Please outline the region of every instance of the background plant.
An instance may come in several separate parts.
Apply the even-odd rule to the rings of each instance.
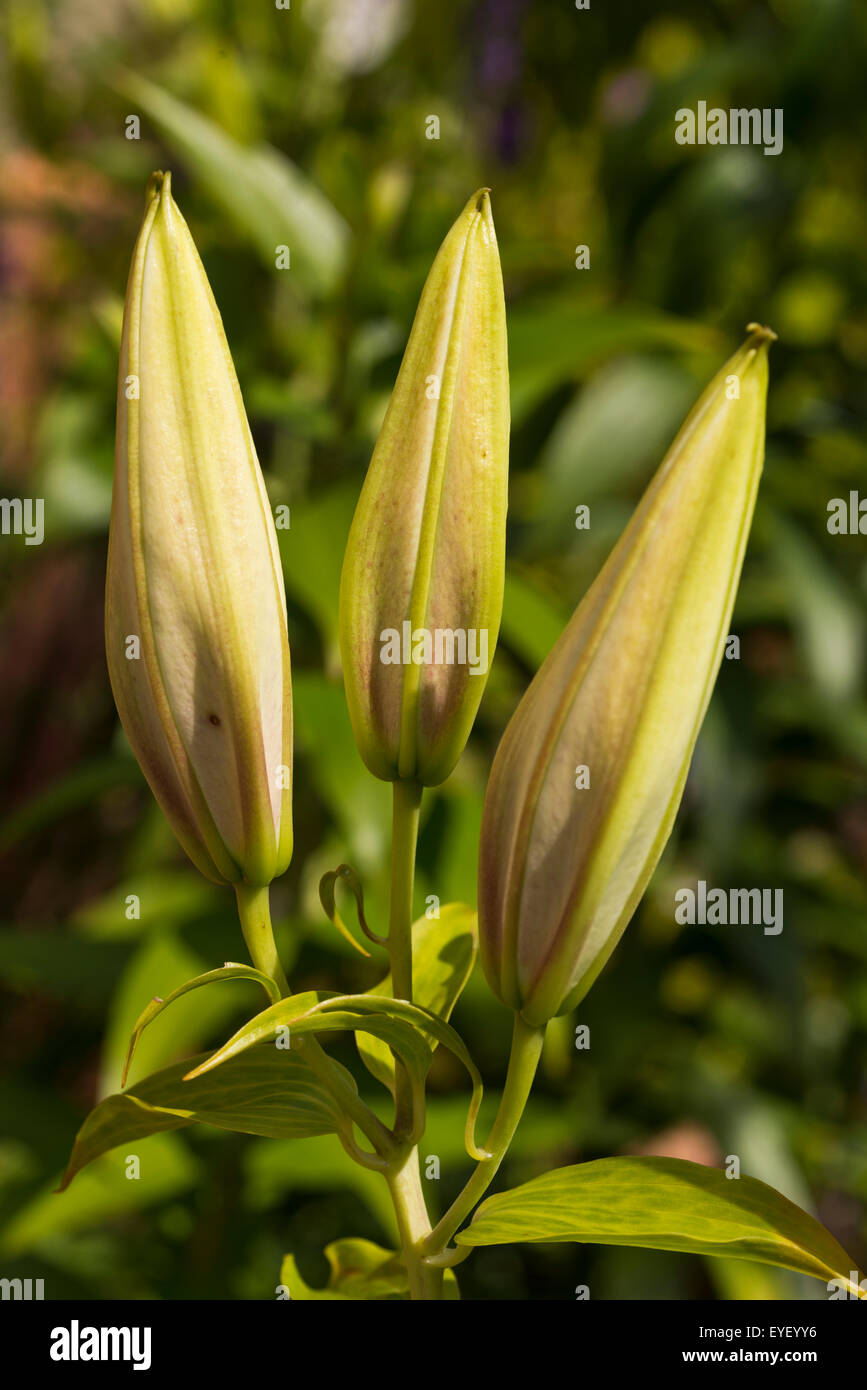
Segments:
[[[349,1230],[386,1242],[388,1217],[371,1181],[313,1139],[292,1146],[200,1132],[148,1140],[158,1182],[70,1189],[66,1206],[51,1197],[70,1133],[98,1094],[116,1089],[126,1037],[144,999],[239,951],[230,905],[190,873],[116,735],[99,638],[120,290],[148,171],[171,163],[224,316],[273,501],[292,505],[292,544],[284,553],[296,676],[298,777],[306,812],[293,867],[274,900],[284,958],[301,983],[367,988],[376,975],[321,923],[317,878],[347,857],[365,872],[371,921],[384,910],[389,799],[355,759],[336,670],[336,579],[349,520],[431,253],[471,187],[493,184],[509,304],[513,418],[510,565],[499,655],[468,752],[453,779],[427,801],[416,899],[472,900],[480,797],[492,751],[519,694],[609,548],[698,387],[753,314],[777,328],[768,461],[736,617],[743,658],[724,667],[676,838],[600,992],[586,1002],[596,1061],[573,1053],[568,1023],[550,1039],[536,1096],[503,1181],[608,1152],[654,1150],[712,1159],[727,1151],[821,1214],[863,1266],[864,1115],[860,1084],[865,1024],[863,545],[825,532],[826,504],[863,478],[862,96],[855,78],[864,48],[859,17],[839,7],[733,5],[724,20],[682,5],[654,15],[578,16],[546,3],[405,14],[406,30],[352,51],[333,6],[287,17],[199,6],[172,22],[147,9],[94,25],[83,9],[8,8],[3,335],[15,347],[5,379],[4,495],[45,495],[50,534],[41,551],[4,538],[4,895],[10,925],[0,943],[6,991],[3,1182],[7,1250],[56,1294],[224,1294],[263,1297],[287,1248],[313,1284],[324,1281],[323,1245]],[[788,1291],[788,1275],[656,1253],[557,1246],[480,1253],[465,1269],[464,1296],[555,1297],[588,1278],[597,1297]],[[771,958],[750,935],[672,927],[671,895],[689,875],[785,887],[788,925]],[[724,150],[713,160],[672,144],[672,109],[705,96],[726,106],[756,103],[786,109],[786,154]],[[227,1036],[237,1003],[202,990],[148,1030],[134,1077]],[[455,1016],[495,1099],[508,1023],[474,978]],[[432,1072],[431,1150],[444,1156],[444,1203],[467,1171],[446,1141],[463,1100],[463,1076],[440,1049]],[[214,178],[227,150],[193,111],[239,142],[266,140],[278,150],[240,180]],[[179,111],[148,88],[120,97],[99,80],[119,61],[187,105]],[[273,246],[292,243],[292,272],[275,271]],[[572,269],[577,242],[592,246],[591,274]],[[127,112],[142,114],[142,141],[122,138]],[[574,532],[576,503],[592,504],[592,530]],[[428,112],[440,111],[441,141],[423,140]],[[322,196],[298,202],[298,167]],[[141,919],[125,917],[126,894],[141,896]]]

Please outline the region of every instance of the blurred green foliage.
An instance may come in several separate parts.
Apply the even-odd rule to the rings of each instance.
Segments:
[[[739,0],[575,8],[565,1],[297,0],[289,10],[217,0],[147,0],[135,6],[6,0],[1,108],[2,495],[45,498],[45,545],[0,537],[2,823],[0,1249],[4,1273],[46,1278],[46,1297],[271,1298],[287,1252],[310,1284],[326,1282],[325,1245],[346,1235],[386,1243],[394,1236],[383,1184],[350,1162],[334,1138],[266,1141],[195,1127],[143,1142],[141,1181],[123,1179],[123,1149],[98,1160],[62,1197],[53,1194],[75,1131],[94,1100],[115,1088],[129,1029],[148,998],[240,954],[233,903],[185,863],[119,734],[102,657],[102,586],[111,480],[116,362],[124,283],[149,171],[168,167],[220,304],[273,504],[289,505],[292,529],[281,533],[296,684],[296,859],[273,893],[285,963],[297,988],[369,989],[383,969],[356,956],[322,917],[318,877],[347,859],[363,874],[370,923],[382,923],[386,899],[390,792],[367,776],[351,740],[334,637],[343,541],[425,275],[442,236],[474,187],[490,185],[508,296],[513,414],[508,586],[500,647],[471,745],[449,782],[425,799],[417,895],[475,903],[476,840],[487,767],[512,707],[610,548],[695,395],[755,319],[774,326],[767,465],[734,621],[742,658],[724,664],[671,845],[623,944],[578,1015],[552,1026],[539,1083],[500,1181],[512,1185],[554,1165],[621,1152],[667,1153],[714,1163],[727,1154],[819,1215],[862,1266],[867,1262],[867,710],[864,702],[865,540],[827,533],[827,503],[867,484],[867,271],[864,260],[867,9],[841,0]],[[583,1282],[595,1297],[822,1297],[819,1285],[771,1269],[647,1251],[546,1246],[483,1250],[459,1271],[464,1297],[569,1299]],[[134,1078],[224,1039],[243,1017],[249,985],[190,995],[148,1029]],[[711,884],[784,888],[784,932],[674,926],[674,889],[701,876]],[[784,110],[784,152],[676,145],[674,111],[698,102]],[[438,1050],[424,1151],[442,1162],[430,1201],[441,1210],[468,1171],[461,1139],[467,1087],[457,1062]],[[487,1116],[502,1080],[510,1021],[476,972],[453,1017],[485,1075]],[[347,1042],[334,1051],[373,1090]],[[574,1050],[576,1023],[590,1024],[591,1051]],[[574,529],[579,503],[591,505],[590,531]],[[590,269],[575,268],[576,246],[590,247]],[[291,269],[276,269],[278,245],[290,247]],[[126,917],[127,895],[140,898],[140,919]]]

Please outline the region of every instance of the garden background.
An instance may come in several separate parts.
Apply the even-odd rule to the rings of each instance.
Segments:
[[[141,1143],[142,1179],[125,1181],[120,1149],[54,1194],[77,1127],[97,1098],[116,1088],[130,1027],[148,998],[243,952],[232,895],[205,882],[181,854],[120,733],[104,665],[102,610],[119,336],[125,280],[150,170],[168,167],[222,312],[272,502],[290,507],[291,527],[282,532],[296,711],[295,860],[272,892],[283,959],[296,988],[368,989],[384,971],[354,954],[323,918],[316,891],[320,874],[347,859],[363,875],[372,925],[385,913],[390,797],[354,752],[335,644],[337,591],[344,540],[426,273],[441,239],[475,187],[490,185],[507,292],[513,413],[507,591],[500,644],[472,741],[451,779],[425,798],[417,897],[473,903],[480,804],[493,751],[516,701],[604,559],[697,393],[758,319],[774,327],[766,468],[733,623],[742,655],[724,663],[671,844],[617,953],[579,1012],[552,1025],[535,1093],[498,1184],[510,1186],[550,1167],[616,1153],[665,1153],[719,1165],[728,1155],[817,1214],[864,1268],[867,1263],[867,708],[864,700],[866,540],[827,532],[828,501],[867,486],[867,269],[865,265],[867,8],[839,0],[573,5],[570,0],[294,0],[290,8],[225,0],[5,1],[0,106],[2,496],[45,498],[45,543],[0,536],[0,1274],[45,1279],[46,1298],[272,1298],[288,1251],[310,1284],[325,1282],[324,1245],[348,1234],[390,1243],[385,1185],[349,1162],[336,1140],[272,1141],[195,1128]],[[546,1245],[482,1250],[460,1270],[464,1298],[569,1299],[586,1283],[593,1298],[825,1297],[820,1283],[763,1266],[650,1251]],[[146,1033],[134,1077],[225,1039],[251,1006],[251,986],[188,995]],[[674,891],[701,878],[715,886],[784,888],[784,931],[675,925]],[[440,1211],[462,1184],[465,1077],[447,1052],[437,1050],[424,1154],[438,1154],[442,1176],[426,1185]],[[784,150],[677,145],[674,111],[697,104],[783,109]],[[502,1080],[511,1020],[476,972],[453,1018],[485,1075],[487,1116]],[[574,1049],[576,1024],[590,1025],[590,1051]],[[575,529],[577,505],[590,505],[590,530]],[[289,245],[291,268],[276,268],[277,246]],[[140,919],[126,917],[127,895],[140,898]]]

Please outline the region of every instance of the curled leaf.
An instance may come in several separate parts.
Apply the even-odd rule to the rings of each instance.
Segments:
[[[186,1080],[194,1080],[258,1043],[273,1040],[288,1027],[290,1035],[346,1030],[370,1033],[386,1042],[401,1059],[415,1085],[422,1085],[431,1061],[433,1041],[442,1043],[459,1059],[469,1074],[473,1089],[465,1127],[465,1146],[470,1157],[480,1160],[491,1156],[475,1144],[475,1123],[482,1097],[481,1077],[460,1035],[446,1022],[430,1011],[405,1001],[374,995],[320,995],[313,991],[280,1000],[243,1026],[224,1046],[187,1074]]]
[[[183,995],[213,982],[236,979],[249,979],[261,984],[273,1004],[280,998],[280,992],[276,984],[269,976],[249,965],[227,962],[223,967],[206,973],[190,980],[170,993],[166,998],[155,996],[144,1009],[135,1024],[124,1063],[120,1086],[125,1086],[133,1058],[141,1035],[146,1027],[172,1002]]]
[[[354,937],[344,922],[336,906],[335,891],[338,878],[346,881],[355,898],[359,924],[366,937],[376,944],[385,947],[386,941],[371,930],[367,924],[364,912],[363,889],[360,878],[354,869],[348,864],[341,864],[338,868],[323,875],[319,885],[320,900],[327,917],[349,944],[362,955],[369,958],[370,954]]]

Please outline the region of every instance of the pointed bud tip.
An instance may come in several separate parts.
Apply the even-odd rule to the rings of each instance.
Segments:
[[[490,194],[491,190],[487,186],[477,189],[468,201],[464,210],[464,217],[469,228],[475,226],[480,222],[484,241],[487,245],[496,246],[496,234],[492,212]]]
[[[474,196],[475,208],[489,227],[493,230],[493,220],[490,193],[490,188],[484,187],[477,191]]]
[[[150,203],[152,199],[164,196],[171,197],[171,171],[156,170],[151,174],[147,184],[146,193],[146,203]]]
[[[464,214],[471,222],[479,215],[487,226],[493,229],[493,222],[490,195],[491,191],[489,187],[481,187],[472,195],[465,206]]]
[[[762,343],[770,344],[778,340],[778,335],[769,327],[755,322],[751,322],[746,325],[746,332],[753,338],[757,339]]]

